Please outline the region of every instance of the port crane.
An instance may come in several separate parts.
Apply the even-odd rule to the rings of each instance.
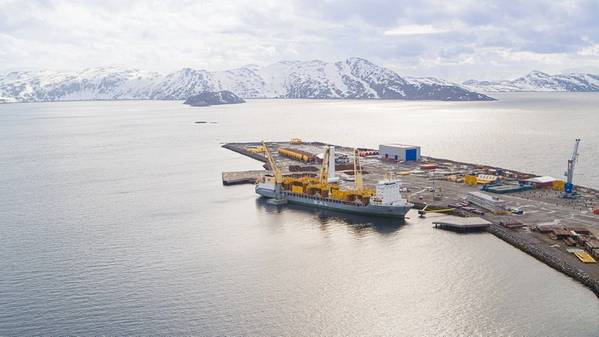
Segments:
[[[565,198],[573,198],[576,196],[576,192],[574,191],[573,178],[575,169],[578,159],[578,149],[580,141],[578,137],[575,141],[574,149],[571,157],[568,161],[567,170],[564,174],[567,178],[566,182],[564,186],[564,192],[562,196]]]

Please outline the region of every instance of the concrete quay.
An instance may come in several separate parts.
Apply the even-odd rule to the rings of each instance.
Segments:
[[[264,170],[252,170],[250,171],[240,171],[226,172],[222,172],[222,181],[223,185],[249,184],[254,184],[256,181],[258,179],[265,175],[266,171]]]

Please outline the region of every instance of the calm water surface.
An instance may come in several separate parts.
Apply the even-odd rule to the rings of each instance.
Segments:
[[[599,336],[599,300],[586,288],[488,234],[462,235],[431,229],[432,218],[420,219],[412,212],[405,224],[288,207],[278,209],[257,200],[250,185],[223,187],[220,182],[221,170],[260,169],[259,163],[220,148],[221,142],[299,137],[348,145],[372,146],[391,141],[421,144],[426,155],[492,164],[557,176],[562,174],[575,137],[582,137],[578,182],[599,188],[599,111],[599,94],[500,94],[497,102],[451,103],[443,102],[256,100],[240,105],[192,109],[177,102],[78,102],[0,105],[0,335],[262,335],[515,336]],[[213,124],[193,124],[201,120],[217,122]]]

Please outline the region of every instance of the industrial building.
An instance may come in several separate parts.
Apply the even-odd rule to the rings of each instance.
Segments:
[[[382,159],[386,159],[398,161],[419,161],[421,156],[420,146],[408,145],[404,144],[393,143],[389,144],[383,144],[379,145],[379,155]]]
[[[549,176],[541,176],[539,177],[535,177],[524,180],[520,183],[529,184],[535,188],[552,188],[555,182],[560,180]]]

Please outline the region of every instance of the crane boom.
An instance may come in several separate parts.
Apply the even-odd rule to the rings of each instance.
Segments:
[[[262,144],[265,150],[265,153],[270,167],[273,172],[273,174],[275,178],[275,183],[280,184],[283,182],[283,178],[282,174],[270,152],[264,141],[262,141]]]
[[[319,180],[321,184],[325,184],[328,182],[328,178],[329,164],[331,151],[329,146],[327,146],[323,154],[323,160],[321,168]]]
[[[354,175],[355,189],[358,191],[362,191],[364,187],[363,184],[362,169],[359,160],[358,150],[354,148]]]

